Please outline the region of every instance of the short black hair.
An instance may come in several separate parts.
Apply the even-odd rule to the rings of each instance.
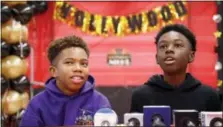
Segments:
[[[175,31],[180,33],[184,35],[189,41],[192,47],[192,51],[196,51],[196,38],[194,34],[193,34],[191,30],[185,26],[181,24],[172,24],[164,26],[164,27],[160,30],[155,38],[155,42],[157,46],[159,40],[162,35],[170,31]]]
[[[86,43],[82,38],[72,35],[73,36],[69,36],[58,39],[51,42],[48,48],[48,59],[52,65],[54,59],[55,59],[62,50],[67,48],[74,47],[79,47],[83,49],[84,49],[88,56],[88,58],[90,54],[89,51],[88,47]]]

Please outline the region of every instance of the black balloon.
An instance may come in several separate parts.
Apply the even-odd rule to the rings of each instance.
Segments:
[[[9,86],[9,81],[2,76],[1,77],[1,94],[3,95],[5,91],[6,91]]]
[[[33,11],[34,9],[34,14],[42,13],[46,11],[48,9],[48,5],[47,1],[29,1],[27,2],[31,7],[32,5]]]
[[[11,45],[7,43],[3,40],[1,40],[1,58],[3,58],[9,55],[10,55],[11,51]]]
[[[9,7],[6,5],[2,3],[1,10],[1,23],[6,23],[12,16],[12,15],[10,7]]]
[[[12,54],[16,55],[22,58],[27,58],[25,57],[29,56],[30,52],[30,47],[28,43],[24,42],[23,41],[20,45],[20,43],[13,45],[12,46]]]
[[[26,4],[20,4],[13,6],[12,11],[13,17],[14,17],[16,21],[20,21],[23,25],[28,23],[31,19],[33,15],[33,9],[30,5]]]
[[[26,88],[29,88],[30,84],[30,83],[27,77],[23,75],[19,77],[12,80],[11,79],[11,83],[10,84],[12,89],[15,90],[20,93],[23,93]]]

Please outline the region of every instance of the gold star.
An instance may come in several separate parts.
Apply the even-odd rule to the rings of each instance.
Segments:
[[[222,34],[223,33],[219,31],[215,31],[217,32],[214,32],[214,36],[217,38],[220,38]]]

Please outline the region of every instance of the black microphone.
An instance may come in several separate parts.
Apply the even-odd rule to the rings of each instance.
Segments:
[[[124,116],[124,124],[129,127],[142,127],[143,125],[143,113],[125,113]]]
[[[217,117],[213,119],[212,119],[210,123],[210,127],[223,127],[223,119],[218,117]]]
[[[217,127],[223,127],[223,123],[219,121],[215,123],[214,126]]]
[[[157,114],[154,114],[152,117],[152,127],[165,127],[166,126],[163,121],[164,121],[161,115]]]
[[[182,127],[196,127],[195,123],[191,120],[187,119],[188,120],[184,120],[182,124]]]

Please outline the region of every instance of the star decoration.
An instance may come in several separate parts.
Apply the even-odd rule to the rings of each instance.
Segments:
[[[215,31],[217,32],[214,32],[214,36],[217,38],[220,38],[222,34],[223,33],[219,31]]]
[[[219,88],[222,84],[223,86],[223,81],[221,80],[219,80],[217,85]]]

